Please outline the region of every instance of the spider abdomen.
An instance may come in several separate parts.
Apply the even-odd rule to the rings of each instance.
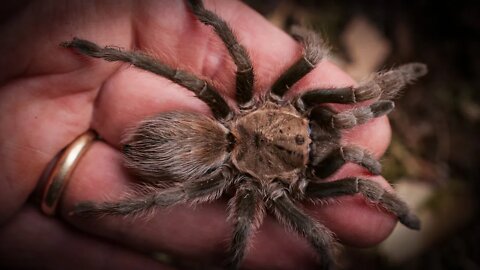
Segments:
[[[140,123],[133,133],[128,135],[124,141],[124,151],[126,167],[131,169],[144,180],[156,182],[172,179],[183,181],[200,178],[224,164],[228,156],[229,141],[227,138],[229,131],[217,121],[200,114],[181,112],[169,112],[157,115]]]
[[[239,117],[233,123],[231,132],[235,137],[236,142],[232,152],[232,161],[238,170],[249,174],[261,180],[268,181],[269,179],[282,178],[298,172],[298,170],[304,168],[308,161],[309,145],[311,141],[308,129],[308,121],[297,113],[295,109],[289,106],[280,107],[271,103],[267,103],[262,107]]]

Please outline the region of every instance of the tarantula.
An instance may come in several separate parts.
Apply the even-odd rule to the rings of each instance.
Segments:
[[[381,165],[367,150],[351,145],[340,145],[342,131],[389,113],[395,105],[391,100],[402,88],[427,72],[425,65],[417,63],[406,64],[395,69],[378,73],[369,81],[357,87],[310,89],[289,100],[283,98],[287,90],[315,67],[322,59],[325,53],[322,39],[314,32],[300,28],[293,28],[292,35],[303,47],[303,55],[279,77],[263,97],[254,97],[254,71],[248,52],[237,40],[228,24],[214,13],[204,8],[202,1],[188,0],[189,8],[199,21],[212,27],[227,49],[236,66],[236,99],[239,111],[234,111],[210,83],[188,72],[170,67],[144,53],[136,51],[125,51],[115,47],[101,47],[89,41],[75,38],[62,44],[85,55],[111,61],[122,61],[164,77],[188,89],[209,106],[215,119],[203,115],[178,111],[159,114],[141,122],[123,142],[124,164],[145,182],[158,183],[167,179],[175,179],[168,187],[155,186],[146,192],[127,197],[119,201],[98,203],[86,202],[78,204],[74,213],[82,215],[96,214],[105,215],[125,215],[139,213],[157,207],[166,207],[181,203],[200,203],[214,200],[229,192],[235,192],[229,203],[230,218],[234,227],[228,262],[229,268],[238,268],[245,254],[248,238],[261,224],[267,210],[281,222],[307,239],[319,255],[322,270],[334,267],[333,248],[335,241],[330,230],[307,215],[296,203],[303,201],[312,201],[347,195],[361,194],[369,201],[396,215],[401,223],[412,229],[419,229],[420,222],[403,201],[368,179],[351,177],[329,182],[321,181],[348,162],[358,164],[376,176],[381,173]],[[340,112],[330,109],[325,103],[353,104],[369,100],[378,100],[370,104]]]

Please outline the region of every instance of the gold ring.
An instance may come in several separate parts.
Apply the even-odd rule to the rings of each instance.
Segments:
[[[89,130],[78,137],[65,148],[62,151],[55,164],[51,170],[46,182],[46,187],[41,200],[41,208],[44,214],[51,216],[54,215],[63,191],[71,175],[82,156],[87,150],[89,145],[94,141],[97,136],[94,131]]]

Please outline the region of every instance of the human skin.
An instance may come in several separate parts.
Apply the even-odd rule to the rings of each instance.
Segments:
[[[172,110],[189,111],[211,115],[208,107],[187,90],[166,79],[121,63],[112,63],[86,57],[58,45],[77,36],[99,44],[146,51],[168,64],[212,80],[217,89],[234,104],[234,65],[222,43],[210,28],[199,23],[182,1],[60,1],[28,1],[0,24],[0,51],[5,52],[0,60],[0,257],[7,258],[0,263],[26,269],[26,257],[50,269],[80,268],[109,269],[129,264],[133,268],[172,269],[150,259],[145,253],[160,250],[182,259],[217,264],[222,262],[232,229],[227,219],[226,201],[222,200],[193,207],[180,205],[167,209],[159,209],[148,219],[128,219],[121,217],[85,218],[69,215],[75,204],[85,200],[97,201],[114,200],[130,189],[128,185],[137,180],[123,169],[119,147],[120,141],[126,130],[148,116]],[[299,57],[302,49],[293,39],[243,4],[235,1],[206,1],[206,8],[213,10],[231,25],[240,41],[251,55],[256,77],[255,86],[259,93],[266,90],[281,73]],[[371,246],[385,239],[397,222],[393,216],[367,203],[359,196],[338,198],[339,203],[327,205],[306,205],[308,213],[332,230],[342,243],[355,246]],[[304,239],[285,229],[268,216],[255,236],[244,262],[245,268],[293,269],[314,268],[316,258],[313,251]],[[62,196],[57,217],[51,218],[40,214],[38,208],[27,200],[33,193],[44,168],[60,150],[88,129],[95,129],[103,139],[94,143],[82,158]],[[387,118],[381,117],[348,132],[342,141],[364,147],[380,158],[390,141],[390,130]],[[314,87],[341,87],[356,83],[329,61],[324,61],[292,88],[291,94]],[[367,177],[392,190],[382,176],[372,176],[356,165],[348,164],[326,180],[337,179],[352,175]],[[59,254],[76,260],[59,260]],[[349,108],[343,104],[339,109]]]

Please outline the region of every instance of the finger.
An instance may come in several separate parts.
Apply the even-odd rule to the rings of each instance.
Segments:
[[[95,93],[89,92],[79,93],[71,97],[67,96],[58,96],[52,99],[48,94],[43,95],[45,88],[51,87],[39,78],[30,81],[27,85],[20,83],[15,83],[0,89],[0,107],[3,111],[0,115],[0,215],[0,224],[6,220],[22,206],[33,191],[37,182],[46,166],[60,150],[88,129],[90,123],[89,116],[92,108],[89,104]],[[50,82],[60,84],[65,81],[50,78]]]
[[[373,119],[369,122],[363,125],[357,126],[348,131],[344,133],[342,139],[342,143],[346,145],[351,144],[359,146],[370,151],[377,159],[381,157],[387,149],[389,145],[391,138],[391,130],[388,118],[384,116],[385,117],[381,117]]]
[[[179,111],[194,112],[208,114],[209,112],[208,106],[194,96],[191,92],[161,77],[132,68],[128,68],[120,71],[115,74],[107,81],[103,84],[100,95],[97,100],[93,116],[92,128],[98,132],[102,138],[112,145],[118,148],[123,137],[128,129],[133,128],[136,124],[142,120],[162,112],[173,111]]]
[[[109,269],[174,269],[158,262],[140,253],[103,240],[86,235],[73,230],[58,220],[49,218],[41,214],[38,210],[31,206],[24,206],[22,210],[0,229],[0,266],[4,269],[90,269],[94,270]]]
[[[218,262],[226,250],[231,231],[231,225],[227,223],[226,202],[221,200],[208,204],[201,204],[193,208],[187,205],[181,205],[167,209],[158,209],[151,220],[135,219],[120,217],[107,217],[99,219],[88,219],[68,215],[76,203],[84,201],[100,202],[117,200],[128,190],[131,182],[121,164],[121,156],[116,150],[100,142],[95,142],[82,159],[65,191],[62,206],[63,216],[70,222],[83,230],[141,248],[165,250],[182,257]],[[314,214],[321,220],[330,225],[339,238],[349,243],[370,244],[380,241],[389,233],[395,221],[391,215],[358,201],[348,201],[344,204],[342,199],[342,207],[330,208],[336,205],[328,205],[320,209],[329,208],[334,210],[320,210]],[[254,240],[253,251],[248,253],[245,263],[258,267],[279,263],[292,266],[301,265],[307,268],[313,265],[314,256],[307,242],[292,233],[286,233],[284,229],[271,218],[267,218]],[[351,220],[359,220],[354,226],[350,224]],[[344,177],[341,172],[334,177]],[[286,254],[279,260],[279,254]],[[345,175],[351,172],[343,171]],[[326,222],[331,219],[331,223]]]
[[[397,222],[397,218],[392,214],[373,204],[368,202],[362,195],[358,194],[353,196],[343,196],[325,200],[325,204],[307,204],[306,206],[312,216],[316,217],[320,222],[329,228],[334,232],[341,242],[352,246],[367,247],[377,244],[385,239],[393,230]],[[338,171],[333,175],[326,179],[326,181],[333,181],[352,176],[365,178],[377,183],[389,192],[394,192],[389,183],[381,176],[373,176],[357,165],[351,164],[346,164]]]
[[[133,181],[126,172],[121,163],[122,156],[116,150],[101,142],[95,142],[81,160],[82,161],[77,167],[66,189],[61,203],[63,216],[68,220],[83,230],[114,239],[116,238],[132,246],[154,250],[159,249],[166,250],[185,257],[199,257],[205,254],[213,255],[221,253],[220,245],[228,230],[223,202],[217,202],[213,204],[202,204],[194,209],[187,206],[180,206],[165,210],[159,209],[151,220],[141,219],[131,219],[120,217],[107,217],[100,219],[87,219],[70,215],[70,212],[78,202],[87,201],[101,202],[117,200],[130,190]]]

